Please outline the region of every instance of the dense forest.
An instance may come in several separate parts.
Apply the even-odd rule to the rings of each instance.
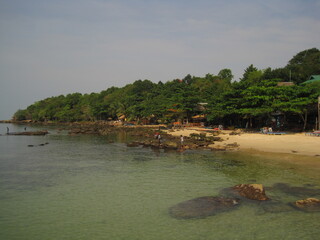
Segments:
[[[237,82],[233,78],[232,69],[223,69],[216,74],[207,74],[203,77],[199,77],[188,75],[181,79],[155,83],[149,80],[139,80],[120,88],[112,87],[97,93],[86,94],[76,93],[48,98],[34,103],[23,110],[17,110],[12,119],[17,121],[30,120],[37,122],[43,122],[48,121],[61,122],[113,120],[120,120],[137,124],[158,123],[171,123],[175,122],[186,123],[196,122],[200,119],[208,125],[221,124],[227,126],[259,128],[268,125],[278,128],[300,127],[300,129],[315,128],[316,120],[318,115],[317,104],[320,93],[320,81],[312,81],[305,83],[312,75],[320,75],[320,50],[313,48],[299,52],[291,59],[285,67],[275,69],[267,68],[262,70],[251,65],[246,68],[242,77]]]

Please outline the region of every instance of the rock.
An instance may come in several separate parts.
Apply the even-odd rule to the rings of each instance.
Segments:
[[[28,147],[34,147],[34,145],[28,145]]]
[[[43,130],[45,131],[30,131],[26,132],[28,131],[22,132],[12,132],[6,134],[8,135],[19,135],[32,136],[36,136],[45,135],[49,133],[47,130]]]
[[[229,148],[236,148],[240,146],[237,142],[233,142],[235,143],[227,144],[226,147]]]
[[[198,147],[197,144],[193,143],[189,143],[187,146],[190,148],[188,149],[196,149]]]
[[[264,188],[262,184],[241,184],[234,186],[233,189],[238,192],[239,195],[249,199],[261,201],[269,200],[270,199],[266,196]]]
[[[150,147],[153,149],[158,149],[163,148],[163,145],[158,143],[159,142],[154,142],[150,144]]]
[[[218,213],[232,209],[239,204],[239,199],[235,198],[228,198],[220,197],[207,196],[203,197],[197,198],[183,202],[182,202],[169,208],[169,212],[172,217],[180,219],[199,218],[203,218],[214,215]]]
[[[241,130],[239,129],[234,131],[230,133],[228,134],[230,135],[241,135]]]
[[[226,147],[219,145],[212,145],[214,144],[208,146],[210,147],[212,151],[225,151],[228,149]]]
[[[150,147],[152,145],[152,141],[147,140],[145,141],[144,141],[142,145],[145,147]]]
[[[320,200],[316,198],[306,198],[308,199],[300,200],[296,201],[294,204],[295,207],[303,211],[310,212],[319,212],[320,210]]]
[[[222,141],[224,140],[220,137],[217,137],[216,136],[212,137],[212,140],[215,141]]]
[[[130,142],[132,143],[127,143],[127,147],[139,147],[140,145],[140,143],[138,142]]]
[[[177,148],[177,152],[183,152],[187,149],[183,148],[179,148],[178,150]]]
[[[165,148],[177,149],[179,147],[177,142],[171,141],[166,141],[163,145],[164,149]]]
[[[272,188],[294,196],[303,198],[306,197],[312,197],[320,195],[320,189],[316,189],[307,187],[302,187],[290,186],[289,184],[283,183],[275,183]]]
[[[293,207],[288,204],[283,203],[279,202],[268,201],[264,201],[263,204],[260,205],[261,207],[260,213],[279,213],[293,211],[294,209]]]

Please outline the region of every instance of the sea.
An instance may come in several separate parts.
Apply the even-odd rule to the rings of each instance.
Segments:
[[[126,143],[131,141],[130,136],[114,133],[106,136],[90,135],[69,135],[68,131],[54,127],[0,124],[0,239],[7,240],[21,239],[26,240],[98,240],[102,239],[119,240],[238,240],[280,239],[296,240],[307,240],[320,239],[320,212],[306,212],[293,208],[292,204],[297,200],[313,197],[320,198],[320,176],[316,173],[311,174],[296,166],[277,159],[272,160],[259,156],[235,152],[191,151],[179,152],[159,150],[141,147],[128,147]],[[233,209],[203,218],[178,219],[170,214],[169,209],[178,203],[204,196],[220,196],[223,190],[239,184],[263,184],[270,199],[269,203],[254,201],[242,204]],[[18,136],[6,135],[7,128],[13,132],[26,131],[48,130],[49,134],[45,136]]]

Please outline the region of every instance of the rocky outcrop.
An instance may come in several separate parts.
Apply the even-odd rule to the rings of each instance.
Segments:
[[[43,130],[45,131],[33,131],[17,132],[10,132],[6,134],[8,135],[17,135],[32,136],[36,136],[45,135],[49,133],[47,130]]]
[[[320,200],[316,198],[306,198],[308,199],[300,200],[296,201],[294,204],[295,207],[303,211],[310,212],[319,212],[320,210]]]
[[[238,148],[240,145],[236,142],[232,143],[228,144],[227,143],[226,148],[230,148],[228,149],[233,148]]]
[[[80,126],[79,126],[72,128],[69,132],[70,135],[83,134],[99,134],[99,130],[100,130],[97,126],[93,125],[82,125]]]
[[[139,147],[141,144],[138,142],[130,142],[132,143],[127,143],[127,147]]]
[[[163,145],[164,148],[177,149],[178,149],[179,145],[177,142],[171,141],[166,141]]]
[[[228,134],[231,135],[241,135],[241,131],[242,130],[239,129],[235,130]]]
[[[229,198],[209,196],[192,199],[178,204],[173,206],[169,209],[169,213],[172,217],[180,219],[198,218],[202,218],[214,215],[218,213],[232,209],[239,204],[239,199],[235,198]]]
[[[265,191],[265,190],[262,184],[241,184],[234,186],[232,189],[236,191],[240,196],[253,200],[264,201],[270,199],[266,196]]]

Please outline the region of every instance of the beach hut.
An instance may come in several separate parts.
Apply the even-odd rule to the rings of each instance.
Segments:
[[[204,126],[205,124],[206,119],[206,115],[202,114],[200,115],[196,115],[192,117],[192,123],[193,121],[192,125],[197,126]]]

